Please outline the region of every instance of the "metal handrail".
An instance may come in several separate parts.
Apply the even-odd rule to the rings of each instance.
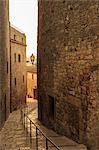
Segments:
[[[50,139],[45,135],[41,129],[39,129],[39,127],[29,118],[27,114],[26,115],[24,111],[23,113],[23,111],[21,108],[21,117],[23,122],[23,118],[24,120],[24,129],[25,127],[25,118],[29,120],[30,122],[30,143],[31,141],[31,129],[32,129],[31,125],[34,125],[36,129],[36,148],[38,150],[38,140],[37,135],[38,137],[38,132],[37,131],[39,131],[43,136],[46,140],[46,150],[48,150],[49,146],[48,148],[48,142],[52,144],[57,150],[61,150],[60,149],[57,145],[53,143],[51,139]],[[24,118],[23,117],[24,115]]]

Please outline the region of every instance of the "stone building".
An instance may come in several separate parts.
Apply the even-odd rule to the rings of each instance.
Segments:
[[[10,59],[11,67],[11,105],[10,103],[11,107],[11,111],[12,111],[18,108],[20,105],[25,104],[26,100],[26,37],[24,33],[15,27],[11,25],[10,30],[10,55],[11,61]]]
[[[27,96],[32,98],[37,99],[37,65],[29,65],[31,64],[27,65]]]
[[[26,38],[25,34],[14,27],[10,27],[9,20],[9,0],[1,0],[0,3],[0,129],[1,129],[8,117],[10,113],[22,104],[24,104],[26,100]]]
[[[4,123],[8,117],[10,112],[10,57],[9,53],[10,55],[9,44],[9,0],[0,0],[0,130],[1,128],[4,124]]]
[[[99,150],[99,1],[85,0],[59,0],[51,1],[39,0],[39,9],[38,47],[38,102],[39,110],[38,108],[39,119],[47,126],[52,128],[56,131],[67,136],[72,139],[80,143],[86,144],[89,150]]]

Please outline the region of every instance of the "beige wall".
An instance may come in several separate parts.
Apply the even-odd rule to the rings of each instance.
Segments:
[[[34,98],[34,89],[37,89],[37,73],[35,73],[27,72],[27,95],[28,95]]]
[[[10,27],[10,40],[11,56],[11,105],[12,111],[18,107],[22,104],[26,103],[25,102],[26,94],[26,38],[25,34],[20,32],[14,28],[12,27]],[[21,58],[20,62],[18,61],[18,57],[19,53]],[[15,83],[15,77],[16,79],[16,86]],[[15,35],[15,40],[14,38]],[[16,54],[16,59],[15,57]]]

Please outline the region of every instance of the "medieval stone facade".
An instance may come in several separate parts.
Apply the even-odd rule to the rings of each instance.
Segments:
[[[11,63],[11,111],[15,110],[16,109],[26,102],[26,38],[25,34],[15,27],[13,26],[11,26],[10,29],[10,51],[11,61],[10,59]]]
[[[25,34],[21,32],[15,28],[14,27],[10,27],[9,18],[9,0],[1,0],[0,3],[0,129],[1,129],[8,117],[10,113],[11,112],[19,107],[21,106],[19,105],[25,104],[26,100],[26,38]]]
[[[27,96],[33,98],[33,99],[37,99],[37,65],[28,64],[27,67]]]
[[[52,0],[39,0],[39,13],[38,44],[38,93],[39,119],[47,126],[52,128],[56,131],[67,136],[72,139],[80,143],[83,143],[87,145],[88,149],[93,150],[99,150],[99,2],[98,0],[92,1],[94,0]]]
[[[0,0],[0,130],[1,128],[8,117],[10,112],[10,57],[9,53],[10,55],[9,46],[9,0]]]

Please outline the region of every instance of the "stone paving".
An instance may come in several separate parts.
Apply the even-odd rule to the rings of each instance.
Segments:
[[[19,110],[17,110],[10,114],[10,115],[3,128],[0,133],[0,150],[36,150],[36,128],[32,125],[31,143],[30,140],[30,136],[29,125],[30,125],[28,121],[27,125],[28,125],[27,131],[29,132],[26,132],[26,129],[24,130],[21,119],[21,114]],[[47,128],[40,123],[37,118],[38,114],[37,113],[37,104],[35,100],[33,106],[30,101],[28,104],[28,108],[27,113],[28,111],[28,116],[36,125],[51,141],[58,146],[59,146],[60,150],[86,150],[86,148],[85,146],[81,144],[77,144],[77,143],[69,139],[64,136],[62,136]],[[38,132],[38,150],[46,150],[45,146],[46,144],[45,138]],[[48,143],[49,147],[49,149],[47,150],[58,150],[54,147],[53,147],[51,143]]]
[[[30,149],[28,144],[26,132],[24,130],[21,119],[21,115],[20,110],[19,110],[12,112],[9,117],[7,121],[6,121],[4,126],[0,132],[0,150],[19,150],[19,148],[22,149],[28,149],[26,150]],[[32,99],[28,99],[28,106],[29,110],[33,111],[36,107],[37,109],[37,102]]]
[[[24,133],[23,127],[21,123],[21,119],[20,112],[19,110],[17,111],[13,111],[15,112],[11,113],[3,128],[0,133],[0,150],[16,150],[20,148],[18,147],[26,147],[26,143],[25,132]]]
[[[60,150],[88,150],[85,148],[87,147],[82,144],[79,144],[69,139],[64,136],[62,136],[56,133],[50,129],[49,129],[42,125],[40,121],[38,121],[37,116],[38,116],[37,112],[38,112],[36,108],[34,111],[33,111],[29,114],[28,115],[28,116],[36,125],[52,142],[60,148]],[[44,143],[40,145],[40,149],[41,147],[42,145],[42,149],[39,150],[45,150],[45,140],[43,137],[42,139],[40,134],[39,140],[38,138],[39,143]],[[49,145],[49,150],[58,150],[50,144],[49,143],[50,147]]]

